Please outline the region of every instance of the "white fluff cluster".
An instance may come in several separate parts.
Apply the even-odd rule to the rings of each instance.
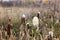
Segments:
[[[39,21],[38,17],[35,16],[33,19],[33,26],[38,26],[39,25]]]
[[[27,26],[29,23],[26,23]]]
[[[39,14],[41,13],[39,12],[38,12]]]
[[[24,19],[26,17],[24,13],[22,16]]]
[[[50,30],[49,35],[51,35],[52,38],[53,36],[53,31],[51,31]]]
[[[56,20],[56,23],[59,23],[59,20]]]

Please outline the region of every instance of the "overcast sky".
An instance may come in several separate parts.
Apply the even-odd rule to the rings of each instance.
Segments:
[[[8,2],[10,0],[1,0],[3,1],[7,1]]]
[[[1,0],[4,1],[8,1],[6,2],[11,1],[18,1],[16,0]]]

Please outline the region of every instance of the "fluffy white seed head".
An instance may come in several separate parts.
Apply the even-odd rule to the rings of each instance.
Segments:
[[[40,12],[37,13],[40,14]]]
[[[38,26],[39,25],[39,21],[38,17],[35,16],[33,19],[33,26]]]
[[[56,20],[56,23],[59,23],[59,20]]]
[[[29,23],[26,23],[27,26]]]
[[[22,16],[24,19],[26,17],[24,13]]]
[[[53,31],[49,31],[49,36],[50,34],[52,38],[53,36]]]

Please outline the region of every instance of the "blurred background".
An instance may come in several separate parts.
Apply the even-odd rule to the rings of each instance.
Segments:
[[[42,39],[45,40],[45,38],[48,34],[49,31],[52,29],[54,34],[53,35],[55,36],[53,38],[57,38],[57,40],[59,39],[60,40],[59,38],[60,38],[60,32],[59,31],[60,31],[60,0],[0,0],[0,25],[2,27],[3,26],[5,32],[4,33],[6,32],[5,29],[6,29],[6,25],[7,25],[7,20],[10,17],[12,22],[11,22],[13,26],[11,31],[11,33],[13,35],[13,37],[11,36],[11,40],[15,40],[16,39],[16,40],[24,40],[24,37],[26,37],[26,40],[34,40],[34,37],[36,37],[35,40],[42,40]],[[23,28],[25,28],[25,26],[21,24],[21,17],[24,13],[26,17],[26,23],[28,22],[30,27],[32,27],[30,28],[31,31],[29,31],[30,33],[29,34],[27,30],[25,30],[25,31],[27,31],[26,33],[27,33],[28,36],[27,37],[22,35],[24,35],[24,31]],[[40,12],[40,16],[39,16],[40,18],[39,18],[39,27],[40,27],[39,32],[35,32],[36,29],[35,30],[33,29],[34,28],[32,23],[32,20],[33,18],[37,13]],[[3,39],[8,39],[6,38],[6,35],[4,35]],[[32,30],[34,30],[32,33]],[[22,36],[23,38],[21,39]],[[20,34],[20,32],[22,33]],[[40,34],[42,35],[40,36]],[[21,26],[23,26],[21,27]],[[14,38],[12,39],[12,38]],[[22,31],[23,30],[23,31]],[[3,31],[2,31],[3,32]],[[34,33],[33,33],[34,32]],[[31,33],[31,34],[30,33]],[[33,36],[34,35],[34,36]],[[41,37],[42,36],[42,37]],[[54,39],[55,40],[55,39]]]

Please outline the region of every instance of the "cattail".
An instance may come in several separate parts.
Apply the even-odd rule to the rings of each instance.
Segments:
[[[29,23],[26,24],[27,28],[27,38],[28,40],[30,28]]]
[[[37,28],[38,30],[39,26],[38,28],[39,22],[39,21],[38,17],[35,16],[32,21],[33,22],[33,26]]]
[[[11,34],[10,30],[11,28],[11,19],[9,17],[8,21],[7,30],[7,34],[9,38]]]
[[[29,29],[30,29],[29,23],[26,24],[28,30]]]
[[[38,11],[37,16],[39,19],[40,12],[39,13]]]
[[[21,24],[25,24],[25,17],[26,17],[24,13],[21,18]]]

